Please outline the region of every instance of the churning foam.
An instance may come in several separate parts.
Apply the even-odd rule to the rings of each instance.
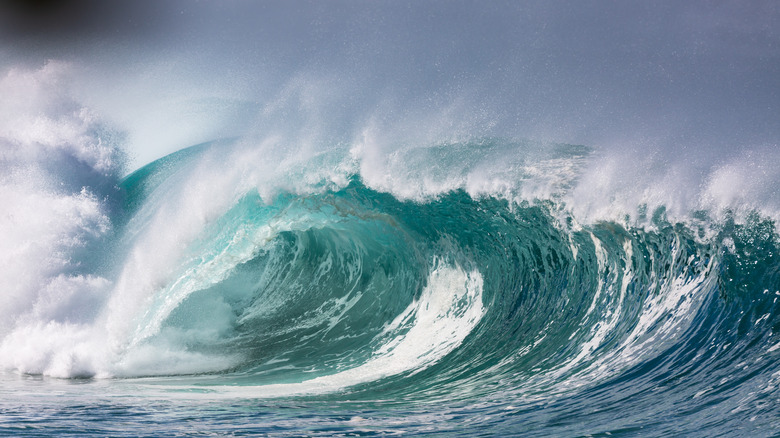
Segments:
[[[110,209],[106,202],[118,179],[125,158],[114,142],[118,136],[93,113],[70,98],[68,94],[68,64],[50,62],[36,72],[12,68],[0,82],[0,93],[4,100],[0,108],[0,200],[4,213],[0,215],[0,335],[0,367],[14,369],[20,372],[68,377],[95,374],[95,361],[102,347],[93,339],[92,324],[110,288],[109,279],[78,272],[82,268],[75,254],[88,250],[89,246],[103,238],[111,230]]]

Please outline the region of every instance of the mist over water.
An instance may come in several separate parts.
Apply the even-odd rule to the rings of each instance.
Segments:
[[[772,4],[505,3],[165,2],[112,7],[92,1],[5,3],[0,4],[0,386],[2,434],[138,435],[139,431],[160,436],[205,432],[287,435],[389,434],[490,435],[775,435],[778,427],[778,278],[779,153],[780,8]]]

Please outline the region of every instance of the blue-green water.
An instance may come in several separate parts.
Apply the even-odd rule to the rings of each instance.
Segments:
[[[79,223],[60,228],[53,245],[66,255],[35,262],[46,282],[24,286],[26,277],[7,267],[3,282],[18,281],[15,302],[4,302],[0,350],[0,434],[18,436],[207,436],[216,435],[328,436],[417,435],[452,436],[770,436],[780,434],[780,338],[778,235],[772,219],[758,211],[700,211],[674,218],[664,208],[644,205],[616,219],[581,218],[571,197],[591,156],[589,148],[494,139],[411,149],[391,155],[388,173],[379,172],[339,148],[298,159],[269,160],[261,148],[228,140],[182,150],[103,187],[104,198],[83,195],[61,198],[77,204]],[[50,220],[72,221],[64,207]],[[546,196],[520,196],[530,187]],[[101,214],[88,215],[94,203]],[[79,243],[67,246],[63,235]]]

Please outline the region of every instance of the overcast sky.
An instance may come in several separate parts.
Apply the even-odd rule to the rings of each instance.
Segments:
[[[741,2],[539,1],[483,2],[319,1],[315,2],[183,1],[108,2],[96,0],[3,1],[0,6],[0,66],[4,74],[11,68],[36,68],[51,59],[72,63],[74,95],[128,132],[128,147],[139,165],[184,146],[222,136],[237,135],[271,122],[258,121],[293,95],[297,103],[293,109],[336,133],[352,131],[379,109],[385,118],[450,110],[455,124],[467,117],[480,134],[507,135],[608,147],[655,147],[665,151],[681,148],[702,153],[778,146],[780,139],[780,2],[770,1]]]

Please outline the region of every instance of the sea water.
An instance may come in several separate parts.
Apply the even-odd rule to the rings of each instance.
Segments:
[[[759,27],[750,47],[719,44],[724,35],[694,20],[707,38],[689,47],[685,38],[672,39],[689,57],[667,64],[642,52],[653,45],[611,22],[599,35],[617,33],[636,43],[630,51],[616,38],[580,45],[579,21],[552,21],[546,14],[471,5],[482,34],[429,22],[436,30],[409,62],[372,31],[402,39],[405,15],[388,14],[385,21],[331,21],[347,29],[348,44],[310,43],[334,55],[334,65],[283,66],[275,77],[231,58],[258,50],[260,60],[274,60],[286,46],[254,46],[267,37],[227,27],[185,36],[205,50],[157,52],[153,61],[107,39],[109,55],[5,66],[0,88],[0,435],[17,436],[702,436],[773,436],[780,433],[780,289],[777,124],[764,93],[729,95],[732,84],[765,90],[772,57],[750,55],[765,46],[774,27]],[[253,83],[228,97],[198,74]],[[243,129],[212,130],[205,125],[226,115]],[[200,58],[220,61],[216,76],[194,68]],[[735,63],[711,70],[714,47]],[[238,35],[242,37],[227,52],[216,35]],[[312,19],[313,42],[331,25]],[[638,92],[647,110],[620,102]],[[612,48],[611,63],[600,57],[601,42]],[[658,37],[653,23],[628,21]],[[162,158],[131,161],[135,151]],[[600,92],[584,99],[588,83]],[[283,84],[270,93],[258,84]],[[460,65],[465,52],[476,64]]]

